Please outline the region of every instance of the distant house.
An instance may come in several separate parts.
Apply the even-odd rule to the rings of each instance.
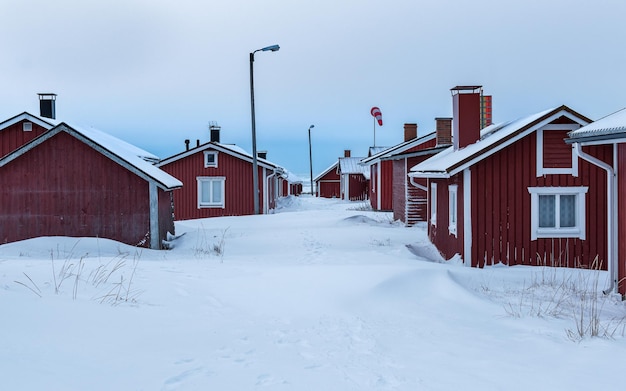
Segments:
[[[280,196],[287,196],[291,195],[298,196],[302,194],[303,188],[303,180],[294,174],[286,170],[285,169],[283,175],[281,175],[280,180],[281,192]]]
[[[411,140],[398,148],[387,152],[379,157],[382,164],[392,163],[392,200],[394,220],[400,220],[408,226],[427,221],[427,178],[412,178],[408,176],[410,168],[451,146],[451,118],[436,118],[436,131],[416,139]]]
[[[336,161],[321,173],[313,179],[314,184],[315,182],[316,194],[318,197],[327,198],[341,198],[341,186],[340,177],[338,173],[338,161]]]
[[[597,238],[604,242],[608,249],[608,268],[611,277],[610,286],[604,291],[608,293],[617,290],[622,296],[626,295],[626,108],[569,133],[570,138],[565,141],[573,144],[575,152],[580,158],[601,169],[606,177],[604,184],[606,193],[606,200],[596,200],[600,203],[606,202],[605,220],[607,236]],[[604,227],[596,227],[600,233],[605,232]],[[597,213],[603,213],[601,208]]]
[[[164,159],[157,164],[158,167],[181,180],[185,186],[174,193],[176,205],[175,216],[177,220],[183,220],[212,217],[248,215],[254,214],[254,197],[256,193],[259,198],[260,212],[266,214],[276,209],[276,201],[282,192],[281,177],[284,173],[283,168],[266,160],[262,151],[257,156],[259,187],[255,192],[253,186],[253,156],[237,146],[220,143],[220,127],[213,127],[211,131],[211,141],[203,144],[197,142],[195,147],[189,148],[188,139],[186,150],[182,152]]]
[[[435,153],[429,149],[436,146],[436,137],[435,132],[417,138],[417,124],[408,123],[404,125],[404,142],[392,147],[386,148],[362,160],[361,164],[370,166],[370,188],[369,199],[373,210],[394,211],[394,218],[411,224],[418,220],[422,214],[425,220],[425,213],[420,213],[417,209],[423,204],[425,210],[426,192],[419,186],[412,185],[407,176],[408,169],[400,163],[408,161],[408,154],[417,151],[429,150],[430,152],[425,154],[421,153],[422,159],[412,157],[413,165]]]
[[[341,198],[345,200],[354,201],[363,201],[368,199],[369,186],[370,178],[369,167],[360,164],[362,157],[351,157],[351,152],[347,149],[344,153],[344,157],[339,158],[337,169],[340,179]]]
[[[500,262],[509,265],[545,265],[579,267],[592,267],[597,258],[606,268],[607,246],[601,238],[606,237],[606,176],[601,168],[579,159],[571,147],[564,142],[568,133],[588,124],[592,121],[564,105],[513,121],[489,126],[481,130],[480,109],[482,90],[481,86],[458,86],[453,89],[453,146],[413,167],[409,175],[414,178],[427,178],[429,195],[428,233],[431,240],[447,259],[459,253],[466,265],[482,267]],[[594,148],[599,160],[611,162],[610,148]]]
[[[116,240],[127,244],[160,249],[168,238],[168,232],[174,234],[172,211],[172,190],[182,187],[182,183],[145,160],[156,157],[108,134],[92,129],[85,129],[47,118],[24,113],[0,123],[0,144],[2,148],[0,163],[0,242],[5,243],[43,236],[98,237]]]

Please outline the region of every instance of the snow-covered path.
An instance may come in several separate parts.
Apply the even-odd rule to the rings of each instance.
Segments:
[[[0,377],[3,389],[18,390],[404,390],[443,390],[614,389],[622,384],[626,353],[623,325],[617,322],[613,338],[587,338],[574,343],[565,330],[576,329],[570,314],[550,314],[540,308],[552,293],[531,289],[531,284],[543,281],[579,281],[604,284],[605,273],[523,267],[472,269],[454,263],[440,264],[418,258],[406,249],[406,244],[426,242],[424,227],[406,228],[392,221],[390,214],[365,211],[361,204],[304,197],[292,198],[274,215],[206,219],[177,223],[176,247],[169,251],[140,250],[103,239],[41,238],[0,246]],[[609,299],[602,304],[606,319],[626,315],[624,303]],[[565,312],[574,310],[562,303]]]

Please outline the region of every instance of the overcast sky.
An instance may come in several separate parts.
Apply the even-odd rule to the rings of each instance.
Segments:
[[[314,0],[210,0],[124,0],[86,1],[0,0],[0,50],[0,118],[5,119],[25,111],[38,114],[38,92],[57,93],[57,119],[103,130],[165,158],[184,150],[184,139],[208,141],[208,125],[212,120],[222,126],[222,141],[251,150],[249,52],[278,43],[279,52],[257,52],[254,64],[257,148],[268,151],[268,159],[308,179],[309,164],[307,130],[312,123],[313,169],[315,176],[350,148],[353,156],[365,156],[374,139],[374,120],[369,111],[373,105],[382,110],[383,127],[376,127],[376,145],[390,146],[403,142],[403,123],[418,123],[420,136],[434,130],[434,117],[452,116],[450,88],[459,85],[483,85],[484,93],[493,96],[494,122],[506,121],[564,104],[595,120],[626,106],[625,38],[626,4],[623,0],[427,0]]]

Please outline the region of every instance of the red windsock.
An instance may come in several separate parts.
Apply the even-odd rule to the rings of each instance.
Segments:
[[[382,126],[383,125],[382,118],[382,114],[379,108],[377,107],[372,107],[371,111],[371,115],[376,118],[377,122],[378,122],[379,126]]]

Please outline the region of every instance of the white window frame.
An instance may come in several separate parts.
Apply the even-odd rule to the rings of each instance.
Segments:
[[[543,135],[544,131],[559,130],[575,130],[581,127],[577,124],[561,124],[559,125],[549,125],[537,130],[536,135],[536,176],[539,177],[551,174],[564,174],[571,175],[578,178],[578,158],[573,149],[573,145],[572,143],[571,164],[571,168],[548,168],[544,167],[543,155],[544,151],[543,144]]]
[[[198,209],[207,208],[225,208],[225,177],[197,177],[197,191]],[[220,189],[221,191],[221,202],[211,202],[213,201],[206,202],[202,202],[202,183],[207,182],[215,182],[217,181],[221,183]],[[213,186],[209,186],[210,189],[213,189]],[[213,199],[212,195],[210,198]]]
[[[204,151],[204,166],[205,168],[214,167],[214,168],[218,167],[218,152],[216,151]],[[209,156],[213,156],[213,162],[209,162]]]
[[[449,204],[448,214],[449,216],[449,226],[448,224],[449,233],[457,237],[458,209],[458,185],[454,184],[448,186]]]
[[[433,182],[431,182],[430,187],[430,193],[429,197],[430,203],[430,217],[431,225],[436,226],[437,224],[437,183]]]
[[[539,238],[578,238],[585,241],[586,235],[586,221],[585,217],[586,203],[586,194],[589,187],[528,187],[531,198],[531,240],[535,240]],[[557,228],[543,228],[539,227],[539,195],[556,195],[556,212],[555,220],[557,223]],[[576,223],[576,227],[559,228],[559,209],[561,195],[576,195],[575,217]]]
[[[31,126],[33,125],[32,122],[28,122],[28,121],[23,123],[23,132],[31,132],[33,127]]]

